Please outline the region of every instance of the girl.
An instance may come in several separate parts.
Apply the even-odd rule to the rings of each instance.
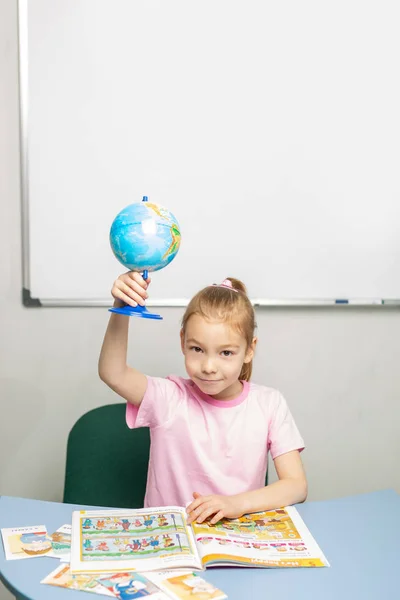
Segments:
[[[151,449],[145,502],[145,506],[185,505],[193,498],[187,509],[189,522],[196,521],[200,523],[209,518],[213,524],[223,517],[236,518],[248,513],[276,508],[304,501],[307,495],[307,484],[300,456],[304,444],[285,401],[279,391],[251,383],[252,361],[256,345],[254,311],[243,284],[231,277],[219,285],[208,286],[196,294],[189,304],[182,319],[181,346],[189,379],[171,376],[165,379],[147,376],[126,365],[129,317],[113,313],[106,332],[99,361],[99,374],[102,380],[127,401],[126,421],[130,428],[149,427],[151,434]],[[120,276],[113,284],[114,306],[145,304],[151,279],[144,280],[139,273],[129,272]],[[273,458],[279,481],[265,487],[268,451]]]

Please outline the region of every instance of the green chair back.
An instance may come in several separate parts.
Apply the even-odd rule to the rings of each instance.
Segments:
[[[147,477],[150,442],[149,428],[129,429],[126,424],[125,417],[126,404],[120,403],[98,407],[81,416],[71,430],[68,438],[64,495],[63,502],[69,503],[111,507],[132,508],[139,508],[143,507]]]

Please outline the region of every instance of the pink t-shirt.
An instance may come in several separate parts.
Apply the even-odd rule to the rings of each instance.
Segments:
[[[126,420],[129,428],[150,427],[151,445],[146,493],[144,507],[172,505],[184,506],[193,499],[191,494],[195,491],[203,495],[212,494],[232,495],[260,488],[265,485],[268,450],[273,458],[293,450],[303,450],[304,444],[283,396],[277,390],[244,381],[242,393],[235,399],[228,401],[217,400],[203,393],[191,380],[173,376],[166,378],[148,377],[147,389],[140,407],[127,403]]]

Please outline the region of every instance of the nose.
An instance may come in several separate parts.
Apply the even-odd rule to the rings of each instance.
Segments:
[[[205,357],[202,363],[202,372],[206,374],[211,374],[216,372],[216,367],[213,361],[210,357]]]

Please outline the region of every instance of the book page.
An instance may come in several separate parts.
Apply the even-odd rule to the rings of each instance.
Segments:
[[[124,571],[146,571],[176,568],[185,568],[202,569],[192,530],[187,524],[185,508],[172,506],[159,508],[132,510],[127,509],[90,511],[74,511],[72,522],[71,573],[112,573]]]
[[[223,519],[215,525],[211,525],[207,522],[199,524],[193,523],[193,529],[200,556],[205,567],[223,565],[257,567],[318,567],[329,566],[328,562],[297,511],[293,506],[285,508],[246,515],[238,519]]]

